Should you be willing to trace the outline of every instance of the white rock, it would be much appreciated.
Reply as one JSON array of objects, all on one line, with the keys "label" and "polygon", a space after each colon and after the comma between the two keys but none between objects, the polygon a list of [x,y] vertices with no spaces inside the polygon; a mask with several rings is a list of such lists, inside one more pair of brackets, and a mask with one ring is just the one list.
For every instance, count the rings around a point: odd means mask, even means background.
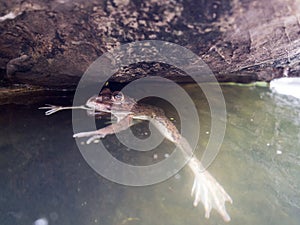
[{"label": "white rock", "polygon": [[271,81],[270,84],[270,88],[272,91],[273,92],[285,95],[293,96],[294,97],[300,99],[300,79],[299,77],[295,78],[289,77],[284,77],[282,78],[276,79]]}]

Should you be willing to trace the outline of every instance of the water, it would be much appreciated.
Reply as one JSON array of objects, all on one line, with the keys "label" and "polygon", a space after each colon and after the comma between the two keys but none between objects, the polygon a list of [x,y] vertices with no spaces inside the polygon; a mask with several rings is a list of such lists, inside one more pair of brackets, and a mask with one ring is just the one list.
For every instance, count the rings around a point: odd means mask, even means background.
[{"label": "water", "polygon": [[[101,224],[132,224],[225,224],[214,210],[209,220],[204,218],[204,210],[202,206],[192,207],[193,199],[190,195],[193,177],[187,168],[182,170],[175,176],[162,183],[145,187],[128,187],[114,183],[103,178],[91,169],[84,160],[72,137],[72,115],[70,111],[64,111],[47,117],[37,108],[45,103],[68,105],[72,102],[70,98],[53,97],[30,105],[4,105],[0,107],[0,171],[1,175],[0,186],[0,224],[6,225],[19,224],[32,224],[36,221],[46,221],[50,224],[78,225]],[[233,205],[227,204],[228,211],[232,219],[229,224],[264,225],[284,224],[295,225],[300,223],[300,116],[299,100],[270,93],[268,88],[227,86],[222,86],[226,102],[228,119],[226,133],[221,150],[209,170],[224,187],[233,199]],[[200,148],[206,144],[210,123],[209,112],[206,101],[199,94],[193,85],[186,85],[187,89],[195,101],[200,115],[201,133]],[[119,145],[113,135],[104,140],[111,145],[111,152],[122,159],[130,161],[133,152]],[[163,158],[172,148],[172,144],[166,142],[162,147],[154,152],[150,152],[145,161],[153,161]],[[135,133],[144,132],[146,125],[142,124],[135,127]],[[178,122],[170,107],[166,107],[167,114]]]}]

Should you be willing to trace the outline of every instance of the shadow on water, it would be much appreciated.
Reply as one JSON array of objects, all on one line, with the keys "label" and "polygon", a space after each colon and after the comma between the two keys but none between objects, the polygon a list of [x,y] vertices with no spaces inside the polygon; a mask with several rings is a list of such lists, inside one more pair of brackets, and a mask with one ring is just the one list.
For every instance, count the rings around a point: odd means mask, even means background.
[{"label": "shadow on water", "polygon": [[[70,110],[47,117],[38,109],[44,102],[31,105],[8,105],[0,106],[0,171],[1,175],[0,186],[0,224],[32,224],[37,218],[45,217],[52,224],[76,225],[83,224],[197,224],[225,224],[217,213],[213,212],[209,220],[204,218],[203,206],[193,207],[190,195],[193,177],[188,169],[183,169],[174,177],[162,183],[146,187],[128,187],[116,184],[105,179],[94,172],[83,159],[72,137],[72,118]],[[222,86],[226,101],[228,118],[226,134],[220,153],[209,169],[209,170],[225,188],[233,199],[233,205],[227,204],[228,211],[232,219],[229,224],[273,224],[300,224],[300,153],[300,112],[299,101],[271,94],[266,88]],[[196,103],[200,116],[202,137],[208,136],[210,121],[208,108],[205,101],[197,96],[198,92],[193,85],[185,86]],[[119,146],[114,136],[105,138],[118,153],[126,158],[126,149]],[[173,145],[166,143],[156,154],[161,158]],[[206,138],[200,138],[199,149],[206,144]],[[60,101],[56,98],[45,102],[56,104]],[[61,104],[66,105],[72,103],[70,98]],[[144,129],[143,125],[135,129]],[[154,160],[150,156],[148,160]]]}]

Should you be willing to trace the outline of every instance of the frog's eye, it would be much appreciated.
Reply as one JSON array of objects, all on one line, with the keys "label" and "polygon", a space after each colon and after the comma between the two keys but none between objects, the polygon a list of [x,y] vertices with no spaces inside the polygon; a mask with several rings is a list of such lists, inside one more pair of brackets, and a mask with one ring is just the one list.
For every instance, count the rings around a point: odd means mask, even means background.
[{"label": "frog's eye", "polygon": [[114,100],[118,102],[120,102],[124,100],[124,94],[121,92],[114,92],[113,95],[112,94]]}]

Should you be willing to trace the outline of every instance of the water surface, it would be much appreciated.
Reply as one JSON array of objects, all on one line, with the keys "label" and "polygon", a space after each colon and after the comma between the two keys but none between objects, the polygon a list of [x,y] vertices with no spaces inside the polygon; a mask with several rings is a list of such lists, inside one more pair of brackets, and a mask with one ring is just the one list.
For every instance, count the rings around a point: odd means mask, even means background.
[{"label": "water surface", "polygon": [[[72,137],[72,115],[70,111],[65,111],[46,117],[38,107],[46,103],[71,105],[71,98],[54,97],[31,105],[14,104],[0,106],[0,175],[0,224],[10,225],[15,224],[31,224],[39,218],[46,218],[50,224],[77,225],[102,224],[112,225],[129,224],[173,224],[225,224],[214,210],[209,220],[205,219],[202,205],[196,208],[192,206],[193,199],[190,195],[193,177],[188,168],[183,169],[175,176],[162,183],[145,187],[128,187],[114,183],[103,178],[86,164]],[[227,126],[226,133],[219,155],[208,169],[224,187],[233,199],[233,205],[227,204],[228,211],[232,219],[229,224],[235,225],[246,224],[275,225],[284,224],[295,225],[300,223],[300,107],[299,100],[278,95],[271,94],[267,88],[228,86],[222,86],[227,108]],[[201,134],[198,148],[204,147],[210,132],[210,116],[207,102],[193,85],[186,85],[187,90],[196,103],[200,116]],[[130,161],[134,152],[120,145],[112,134],[103,141],[110,144],[111,153],[121,159]],[[142,160],[150,162],[161,159],[174,147],[167,142],[154,152],[150,152]],[[146,134],[147,124],[141,124],[134,128],[134,133],[142,136]],[[174,117],[177,126],[176,113],[167,104],[164,109],[169,117]],[[175,90],[167,89],[171,93]],[[98,126],[104,126],[104,122]]]}]

